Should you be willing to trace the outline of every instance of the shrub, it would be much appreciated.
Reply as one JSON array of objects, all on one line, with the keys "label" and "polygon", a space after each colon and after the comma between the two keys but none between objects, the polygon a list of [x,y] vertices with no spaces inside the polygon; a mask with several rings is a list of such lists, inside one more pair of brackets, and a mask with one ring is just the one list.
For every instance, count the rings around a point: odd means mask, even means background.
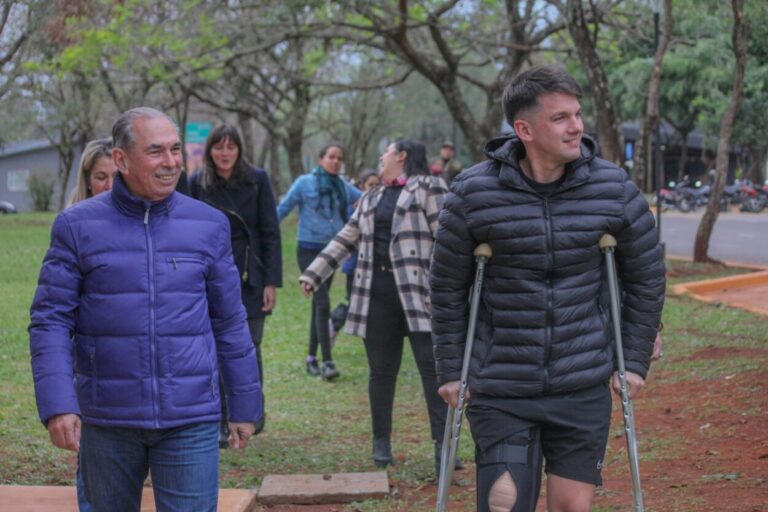
[{"label": "shrub", "polygon": [[33,207],[35,211],[49,211],[51,204],[55,183],[55,179],[47,172],[43,170],[32,171],[28,179],[28,189],[33,202]]}]

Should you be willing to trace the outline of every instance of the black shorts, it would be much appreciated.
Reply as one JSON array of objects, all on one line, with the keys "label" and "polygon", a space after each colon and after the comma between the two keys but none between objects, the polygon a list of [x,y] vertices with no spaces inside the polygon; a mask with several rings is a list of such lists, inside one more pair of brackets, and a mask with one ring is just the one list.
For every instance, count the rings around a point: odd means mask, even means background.
[{"label": "black shorts", "polygon": [[471,430],[479,453],[501,441],[524,432],[531,428],[539,428],[542,452],[546,462],[545,472],[565,478],[596,485],[602,485],[601,472],[609,432],[612,402],[608,382],[593,387],[564,394],[545,395],[536,397],[503,399],[485,396],[472,396],[467,412]]}]

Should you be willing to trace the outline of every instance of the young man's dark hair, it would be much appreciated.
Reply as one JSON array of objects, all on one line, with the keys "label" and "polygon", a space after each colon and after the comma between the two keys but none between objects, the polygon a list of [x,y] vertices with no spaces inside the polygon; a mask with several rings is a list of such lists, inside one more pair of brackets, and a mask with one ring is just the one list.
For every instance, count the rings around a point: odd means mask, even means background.
[{"label": "young man's dark hair", "polygon": [[565,69],[556,65],[545,65],[531,68],[518,75],[505,89],[502,102],[505,118],[511,127],[520,112],[538,106],[537,97],[543,94],[560,92],[573,95],[579,98],[583,95],[579,85]]}]

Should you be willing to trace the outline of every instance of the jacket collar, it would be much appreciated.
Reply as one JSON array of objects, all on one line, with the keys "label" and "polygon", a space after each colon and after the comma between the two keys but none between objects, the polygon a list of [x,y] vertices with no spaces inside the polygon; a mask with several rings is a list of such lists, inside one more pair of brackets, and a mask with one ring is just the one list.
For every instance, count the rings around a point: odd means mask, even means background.
[{"label": "jacket collar", "polygon": [[[533,191],[523,177],[520,162],[525,156],[525,149],[523,144],[516,136],[512,135],[497,138],[489,141],[485,148],[486,156],[500,165],[499,180],[502,184],[511,187]],[[590,163],[596,156],[599,150],[596,142],[589,136],[583,134],[581,145],[581,157],[565,165],[565,171],[566,177],[561,188],[570,188],[590,180]]]},{"label": "jacket collar", "polygon": [[144,216],[149,210],[153,214],[169,214],[177,200],[177,192],[174,191],[171,195],[161,200],[152,202],[134,195],[129,190],[122,177],[122,173],[118,172],[113,184],[111,193],[113,202],[118,210],[127,215],[132,216]]}]

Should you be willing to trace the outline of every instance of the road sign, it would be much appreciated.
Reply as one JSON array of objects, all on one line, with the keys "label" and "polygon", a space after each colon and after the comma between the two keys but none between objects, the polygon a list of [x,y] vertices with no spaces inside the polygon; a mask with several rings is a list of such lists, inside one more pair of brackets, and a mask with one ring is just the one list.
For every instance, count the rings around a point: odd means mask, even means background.
[{"label": "road sign", "polygon": [[185,139],[186,143],[204,143],[213,127],[212,122],[188,122],[186,125],[186,135]]}]

